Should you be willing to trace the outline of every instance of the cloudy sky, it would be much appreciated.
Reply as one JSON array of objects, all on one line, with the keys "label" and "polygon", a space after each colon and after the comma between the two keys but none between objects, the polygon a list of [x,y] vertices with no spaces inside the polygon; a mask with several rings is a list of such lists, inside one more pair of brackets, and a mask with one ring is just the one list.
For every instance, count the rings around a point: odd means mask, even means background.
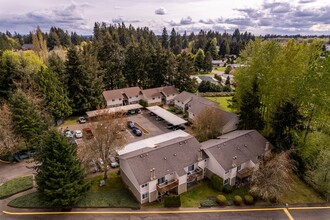
[{"label": "cloudy sky", "polygon": [[16,31],[20,33],[27,33],[39,26],[44,31],[49,31],[50,26],[57,26],[69,31],[75,31],[80,34],[92,34],[94,22],[101,22],[112,23],[125,22],[125,24],[131,24],[136,27],[147,26],[159,35],[164,26],[170,31],[173,27],[180,32],[185,30],[198,32],[200,29],[232,32],[236,27],[243,31],[249,31],[256,35],[269,33],[274,34],[330,34],[330,0],[282,0],[278,1],[270,0],[159,0],[46,0],[0,0],[0,31]]}]

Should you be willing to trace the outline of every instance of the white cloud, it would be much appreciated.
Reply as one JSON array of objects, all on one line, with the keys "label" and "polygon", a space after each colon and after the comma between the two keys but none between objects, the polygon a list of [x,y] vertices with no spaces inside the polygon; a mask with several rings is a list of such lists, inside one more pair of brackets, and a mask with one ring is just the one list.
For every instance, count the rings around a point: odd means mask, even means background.
[{"label": "white cloud", "polygon": [[155,14],[158,15],[165,15],[166,13],[166,9],[164,8],[159,8],[155,10]]}]

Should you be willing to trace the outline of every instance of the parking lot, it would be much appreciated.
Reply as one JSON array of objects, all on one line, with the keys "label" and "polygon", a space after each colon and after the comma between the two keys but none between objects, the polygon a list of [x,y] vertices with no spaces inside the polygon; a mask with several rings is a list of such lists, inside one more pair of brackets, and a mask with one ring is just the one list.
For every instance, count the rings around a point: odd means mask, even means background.
[{"label": "parking lot", "polygon": [[[164,120],[162,121],[156,121],[156,116],[152,116],[150,115],[150,111],[146,110],[141,110],[143,111],[139,114],[125,116],[125,124],[126,128],[125,132],[127,133],[126,137],[127,143],[131,143],[137,141],[162,134],[172,131],[174,131],[166,128],[167,124],[169,123]],[[85,124],[80,124],[77,122],[78,123],[66,126],[61,126],[59,130],[63,131],[66,129],[73,131],[77,130],[81,130],[85,128],[91,127],[91,122],[83,123]],[[134,135],[134,134],[130,128],[128,128],[126,121],[130,121],[134,122],[137,127],[143,132],[142,136],[138,136]],[[84,142],[84,138],[79,138],[81,139],[76,139],[77,144],[80,145],[79,144]],[[185,131],[189,133],[189,130],[185,129],[187,130]]]}]

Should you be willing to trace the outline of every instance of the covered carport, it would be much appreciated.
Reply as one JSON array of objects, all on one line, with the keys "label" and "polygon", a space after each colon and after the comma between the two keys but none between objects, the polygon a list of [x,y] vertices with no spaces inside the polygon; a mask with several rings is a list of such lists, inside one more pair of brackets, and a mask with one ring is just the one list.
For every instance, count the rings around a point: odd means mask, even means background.
[{"label": "covered carport", "polygon": [[86,112],[87,116],[90,118],[95,117],[100,115],[116,113],[117,112],[128,112],[129,110],[140,109],[144,107],[139,104],[130,104],[132,105],[128,105],[116,107],[104,109],[97,110],[91,111]]},{"label": "covered carport", "polygon": [[147,109],[168,122],[174,125],[174,126],[179,125],[181,125],[187,123],[187,121],[181,118],[166,110],[158,106],[150,106],[152,107],[147,107]]}]

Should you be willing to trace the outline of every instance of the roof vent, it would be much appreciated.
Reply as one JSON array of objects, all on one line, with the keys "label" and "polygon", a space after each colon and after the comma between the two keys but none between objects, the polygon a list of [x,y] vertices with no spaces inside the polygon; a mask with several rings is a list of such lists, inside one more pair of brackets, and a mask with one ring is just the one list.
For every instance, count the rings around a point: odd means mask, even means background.
[{"label": "roof vent", "polygon": [[164,157],[164,161],[165,160],[168,158]]},{"label": "roof vent", "polygon": [[146,156],[148,156],[148,153],[146,153]]},{"label": "roof vent", "polygon": [[188,141],[184,141],[184,144],[188,143],[186,142]]},{"label": "roof vent", "polygon": [[144,157],[142,156],[144,155],[140,155],[140,158]]},{"label": "roof vent", "polygon": [[176,156],[178,154],[174,153],[173,156]]},{"label": "roof vent", "polygon": [[244,143],[244,147],[247,147],[246,143],[245,145]]}]

